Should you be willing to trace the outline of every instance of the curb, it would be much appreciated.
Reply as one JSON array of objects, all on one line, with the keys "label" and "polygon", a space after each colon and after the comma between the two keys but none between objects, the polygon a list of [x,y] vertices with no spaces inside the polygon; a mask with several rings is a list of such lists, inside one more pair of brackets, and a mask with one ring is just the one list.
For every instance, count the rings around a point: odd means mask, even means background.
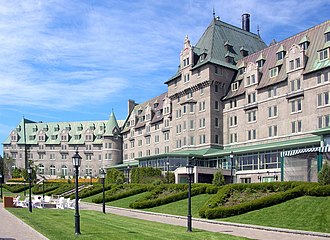
[{"label": "curb", "polygon": [[[222,221],[210,220],[198,218],[192,218],[193,221],[206,223],[220,225],[232,226],[237,227],[255,229],[261,230],[278,232],[296,234],[302,235],[306,235],[318,237],[325,237],[330,238],[330,234],[327,233],[315,232],[300,230],[289,229],[283,228],[279,228],[263,226],[254,225],[237,223],[227,222]],[[186,219],[187,217],[168,214],[152,212],[123,208],[110,206],[106,206],[106,208],[111,209],[116,209],[131,212],[141,213],[151,215],[167,217],[172,218],[182,219]],[[100,205],[92,203],[83,202],[83,204],[84,204],[92,206],[97,206],[99,207]]]}]

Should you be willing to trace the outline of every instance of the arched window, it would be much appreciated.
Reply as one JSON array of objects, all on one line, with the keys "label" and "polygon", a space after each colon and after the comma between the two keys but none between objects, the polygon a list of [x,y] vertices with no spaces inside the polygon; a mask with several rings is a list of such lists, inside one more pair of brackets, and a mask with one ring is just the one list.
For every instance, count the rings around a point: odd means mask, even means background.
[{"label": "arched window", "polygon": [[68,175],[68,171],[67,167],[68,166],[62,165],[61,170],[61,175],[63,176],[67,176]]},{"label": "arched window", "polygon": [[38,166],[39,174],[44,174],[45,173],[45,169],[44,165],[40,164]]},{"label": "arched window", "polygon": [[56,169],[54,165],[51,165],[50,168],[50,175],[56,175]]}]

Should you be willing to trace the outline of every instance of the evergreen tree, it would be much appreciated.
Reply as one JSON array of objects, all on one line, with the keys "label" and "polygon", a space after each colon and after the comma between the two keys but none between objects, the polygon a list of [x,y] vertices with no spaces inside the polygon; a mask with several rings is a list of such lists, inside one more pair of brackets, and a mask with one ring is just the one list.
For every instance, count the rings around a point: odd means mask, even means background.
[{"label": "evergreen tree", "polygon": [[221,186],[225,184],[224,176],[223,175],[221,171],[217,171],[214,175],[213,179],[212,184],[216,186]]},{"label": "evergreen tree", "polygon": [[329,167],[328,162],[325,162],[325,163],[322,168],[318,175],[318,181],[321,185],[325,185],[330,184],[330,165]]}]

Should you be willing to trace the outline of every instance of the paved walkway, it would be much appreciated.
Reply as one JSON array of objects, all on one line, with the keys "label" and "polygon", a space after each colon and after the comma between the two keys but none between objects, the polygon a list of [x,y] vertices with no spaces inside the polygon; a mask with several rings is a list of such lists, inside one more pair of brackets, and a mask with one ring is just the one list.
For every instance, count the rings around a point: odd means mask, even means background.
[{"label": "paved walkway", "polygon": [[[0,202],[0,240],[43,240],[48,239],[45,237],[18,218],[13,215],[9,212],[3,208],[3,204],[4,203]],[[25,210],[28,211],[28,209]]]},{"label": "paved walkway", "polygon": [[[196,219],[194,217],[192,222],[193,228],[201,229],[214,232],[218,232],[238,236],[261,240],[267,239],[276,240],[321,240],[330,239],[330,234],[293,230],[267,227],[251,225],[230,223],[203,219]],[[141,219],[146,220],[163,223],[182,226],[187,226],[187,218],[185,217],[166,214],[155,213],[136,210],[106,206],[106,212],[118,215]],[[81,202],[80,209],[102,211],[102,206],[97,204]]]}]

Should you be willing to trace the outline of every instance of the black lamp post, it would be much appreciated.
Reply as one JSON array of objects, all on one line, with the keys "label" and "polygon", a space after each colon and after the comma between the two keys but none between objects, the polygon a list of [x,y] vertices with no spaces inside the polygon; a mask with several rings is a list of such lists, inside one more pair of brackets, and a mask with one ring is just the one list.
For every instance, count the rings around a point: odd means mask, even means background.
[{"label": "black lamp post", "polygon": [[24,177],[24,197],[26,197],[26,179]]},{"label": "black lamp post", "polygon": [[187,230],[188,232],[192,232],[192,224],[191,207],[191,179],[193,172],[194,166],[190,164],[189,163],[186,167],[186,169],[188,176],[188,207],[187,224]]},{"label": "black lamp post", "polygon": [[46,177],[42,176],[43,180],[42,181],[42,185],[43,197],[43,201],[45,198],[45,193],[44,186],[45,178]]},{"label": "black lamp post", "polygon": [[2,185],[3,181],[3,176],[4,175],[0,174],[0,199],[2,199],[3,195]]},{"label": "black lamp post", "polygon": [[168,185],[170,182],[169,170],[170,164],[169,159],[166,163],[167,167],[167,179]]},{"label": "black lamp post", "polygon": [[103,168],[101,171],[100,177],[102,180],[102,184],[103,200],[103,207],[102,209],[104,214],[106,213],[105,210],[105,177],[106,173]]},{"label": "black lamp post", "polygon": [[72,158],[73,165],[75,169],[75,234],[77,235],[81,234],[80,231],[80,221],[79,208],[78,203],[79,205],[78,198],[78,184],[79,168],[81,164],[81,159],[82,159],[78,152],[78,150],[76,150],[76,152],[74,156]]},{"label": "black lamp post", "polygon": [[28,167],[27,171],[29,176],[29,212],[32,212],[32,198],[31,187],[31,183],[32,179],[30,178],[32,178],[31,174],[32,176],[32,171],[31,167]]},{"label": "black lamp post", "polygon": [[231,178],[231,183],[233,183],[233,166],[234,154],[232,150],[230,154],[231,166],[231,176],[230,174]]},{"label": "black lamp post", "polygon": [[127,179],[128,183],[130,183],[130,177],[129,179],[130,169],[130,165],[127,165],[127,175],[128,181]]}]

